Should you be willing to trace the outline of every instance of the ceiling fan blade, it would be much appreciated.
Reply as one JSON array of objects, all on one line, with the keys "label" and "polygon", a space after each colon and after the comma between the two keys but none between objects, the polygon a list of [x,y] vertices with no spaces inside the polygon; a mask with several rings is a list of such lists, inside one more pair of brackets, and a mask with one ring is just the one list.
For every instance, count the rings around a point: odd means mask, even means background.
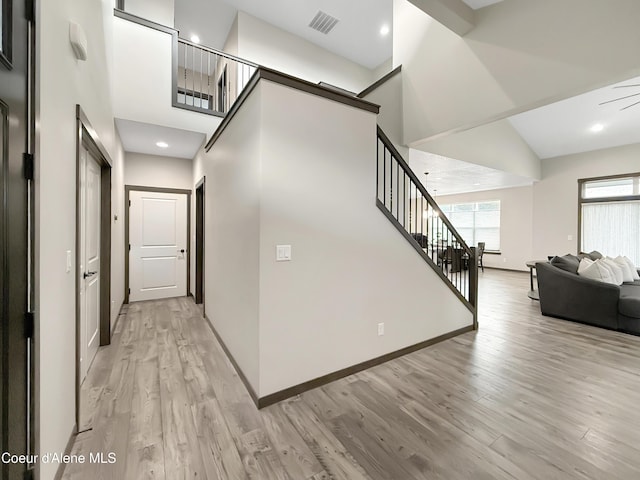
[{"label": "ceiling fan blade", "polygon": [[639,105],[640,104],[640,100],[639,102],[637,102],[627,106],[627,107],[622,108],[621,111],[625,110],[632,107],[636,105]]},{"label": "ceiling fan blade", "polygon": [[621,97],[603,102],[599,104],[600,106],[603,105],[621,100],[637,96],[640,96],[640,93],[635,93],[637,94],[633,94],[626,96]]}]

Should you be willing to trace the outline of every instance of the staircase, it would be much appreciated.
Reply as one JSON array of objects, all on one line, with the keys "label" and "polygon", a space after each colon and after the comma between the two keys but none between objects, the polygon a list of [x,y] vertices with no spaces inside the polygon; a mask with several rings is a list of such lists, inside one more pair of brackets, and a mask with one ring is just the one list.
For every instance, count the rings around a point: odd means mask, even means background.
[{"label": "staircase", "polygon": [[420,255],[423,260],[433,269],[474,315],[474,328],[477,328],[477,279],[478,271],[476,249],[468,246],[441,210],[381,128],[377,126],[376,205]]}]

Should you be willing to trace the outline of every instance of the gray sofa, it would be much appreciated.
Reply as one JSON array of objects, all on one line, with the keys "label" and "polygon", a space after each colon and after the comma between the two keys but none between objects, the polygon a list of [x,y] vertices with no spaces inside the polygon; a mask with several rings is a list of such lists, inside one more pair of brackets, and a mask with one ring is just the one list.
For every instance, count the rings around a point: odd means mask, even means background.
[{"label": "gray sofa", "polygon": [[562,257],[555,257],[549,262],[540,262],[536,264],[537,278],[541,310],[543,315],[556,317],[634,334],[640,336],[640,281],[625,283],[620,286],[604,283],[579,276],[577,272],[580,257],[572,255],[566,255]]}]

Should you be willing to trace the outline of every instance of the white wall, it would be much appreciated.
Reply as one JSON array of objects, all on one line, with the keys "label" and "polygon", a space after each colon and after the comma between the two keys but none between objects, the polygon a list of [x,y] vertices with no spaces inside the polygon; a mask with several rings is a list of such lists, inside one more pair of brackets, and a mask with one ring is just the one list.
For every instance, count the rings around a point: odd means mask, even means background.
[{"label": "white wall", "polygon": [[174,26],[174,0],[126,0],[125,6],[125,10],[129,13],[133,14],[160,24],[172,27]]},{"label": "white wall", "polygon": [[373,72],[366,68],[259,19],[239,10],[238,15],[238,56],[258,64],[316,83],[322,81],[356,93],[361,91],[374,82]]},{"label": "white wall", "polygon": [[[376,115],[268,82],[262,82],[262,132],[260,223],[260,395],[262,396],[472,324],[472,315],[378,209],[375,204]],[[276,244],[292,244],[292,262],[275,262]],[[385,322],[385,336],[377,336],[378,322]]]},{"label": "white wall", "polygon": [[409,159],[409,149],[403,145],[403,110],[402,79],[402,72],[395,75],[370,93],[362,98],[367,101],[371,102],[380,106],[379,113],[377,117],[377,123],[392,142],[399,152],[408,163]]},{"label": "white wall", "polygon": [[113,51],[114,51],[113,84],[113,109],[115,117],[123,119],[193,131],[211,135],[221,121],[220,117],[213,116],[172,107],[172,45],[171,35],[119,18],[113,18],[114,26]]},{"label": "white wall", "polygon": [[144,186],[193,190],[193,160],[187,159],[127,152],[125,156],[124,169],[124,183],[128,185]]},{"label": "white wall", "polygon": [[443,195],[438,197],[438,205],[499,200],[501,205],[500,228],[500,255],[484,253],[483,262],[485,267],[489,267],[528,271],[525,262],[534,259],[532,251],[533,239],[533,187],[520,187],[514,188],[493,190],[455,195]]},{"label": "white wall", "polygon": [[205,251],[205,313],[219,333],[254,390],[259,391],[259,372],[258,353],[259,325],[258,321],[259,303],[260,181],[260,131],[261,121],[260,92],[254,92],[244,104],[215,146],[207,155],[201,152],[196,166],[207,179],[206,192]]},{"label": "white wall", "polygon": [[[367,112],[262,80],[209,153],[198,155],[194,163],[194,182],[207,175],[206,221],[205,310],[260,397],[288,387],[471,324],[472,315],[377,208],[375,202],[376,115]],[[275,262],[275,249],[278,244],[292,244],[292,262]],[[377,336],[377,323],[386,323],[386,335]]]},{"label": "white wall", "polygon": [[[75,263],[70,273],[65,272],[66,252],[71,251],[75,260],[76,156],[76,120],[75,105],[80,104],[112,159],[114,183],[122,174],[122,152],[114,124],[111,106],[103,19],[112,14],[113,2],[109,0],[61,0],[57,2],[37,2],[38,68],[40,94],[37,105],[39,117],[36,159],[36,242],[35,247],[37,336],[40,341],[36,359],[39,363],[39,452],[63,452],[75,422]],[[79,23],[86,32],[89,48],[89,56],[86,62],[76,61],[68,41],[69,19]],[[120,300],[118,292],[122,291],[124,280],[114,252],[112,279],[113,301],[112,318]],[[59,465],[51,463],[39,465],[41,480],[51,480]],[[113,244],[117,243],[121,231],[120,219],[112,224]],[[121,193],[119,185],[113,187],[114,202]]]},{"label": "white wall", "polygon": [[640,71],[637,60],[640,54],[640,31],[637,27],[637,20],[640,16],[640,3],[635,0],[612,0],[605,2],[597,0],[508,0],[476,11],[476,28],[461,38],[425,14],[406,0],[394,0],[393,51],[394,66],[402,64],[404,84],[405,141],[409,144],[440,133],[474,126],[609,84],[636,76]]},{"label": "white wall", "polygon": [[389,59],[383,62],[377,67],[373,71],[373,83],[387,74],[393,70],[393,62],[391,56]]},{"label": "white wall", "polygon": [[420,150],[454,159],[485,166],[513,174],[537,180],[541,179],[541,163],[538,157],[507,120],[501,120],[457,133],[440,137],[413,147]]},{"label": "white wall", "polygon": [[[620,174],[640,172],[640,144],[619,147],[547,159],[543,160],[543,181],[534,184],[533,253],[536,258],[544,258],[548,255],[560,255],[568,253],[577,253],[579,247],[577,242],[578,232],[578,179]],[[568,240],[568,235],[572,235],[572,240]]]}]

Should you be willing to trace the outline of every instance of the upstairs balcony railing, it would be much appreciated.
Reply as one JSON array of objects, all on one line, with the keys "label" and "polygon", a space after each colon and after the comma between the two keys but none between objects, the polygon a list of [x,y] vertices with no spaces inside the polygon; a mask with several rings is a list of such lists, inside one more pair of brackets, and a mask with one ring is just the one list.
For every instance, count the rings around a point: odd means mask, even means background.
[{"label": "upstairs balcony railing", "polygon": [[220,51],[197,44],[175,36],[174,40],[173,63],[174,72],[173,85],[173,106],[176,107],[213,115],[224,116],[229,110],[259,66]]},{"label": "upstairs balcony railing", "polygon": [[406,238],[425,260],[470,309],[476,316],[477,280],[477,261],[475,249],[469,247],[447,218],[387,137],[378,126],[377,157],[377,206]]}]

